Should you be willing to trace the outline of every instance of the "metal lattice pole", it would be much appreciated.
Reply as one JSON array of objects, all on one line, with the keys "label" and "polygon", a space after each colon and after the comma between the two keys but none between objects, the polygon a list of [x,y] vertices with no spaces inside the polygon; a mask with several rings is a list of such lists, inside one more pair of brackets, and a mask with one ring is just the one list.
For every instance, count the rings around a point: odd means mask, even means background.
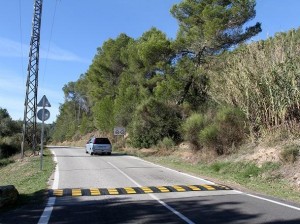
[{"label": "metal lattice pole", "polygon": [[32,24],[32,32],[31,36],[29,57],[28,72],[26,86],[26,90],[24,114],[23,133],[23,139],[21,149],[21,157],[24,158],[24,143],[26,142],[31,149],[35,152],[37,143],[36,134],[37,133],[36,126],[37,101],[38,83],[39,59],[40,32],[41,25],[42,7],[43,0],[35,0],[34,4],[34,8]]}]

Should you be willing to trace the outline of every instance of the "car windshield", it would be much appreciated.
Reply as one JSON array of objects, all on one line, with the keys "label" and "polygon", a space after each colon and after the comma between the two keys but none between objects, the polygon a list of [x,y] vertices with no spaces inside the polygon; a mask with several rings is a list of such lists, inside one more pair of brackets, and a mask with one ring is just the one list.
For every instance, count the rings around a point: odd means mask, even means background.
[{"label": "car windshield", "polygon": [[96,138],[94,142],[94,144],[110,144],[110,142],[108,138]]}]

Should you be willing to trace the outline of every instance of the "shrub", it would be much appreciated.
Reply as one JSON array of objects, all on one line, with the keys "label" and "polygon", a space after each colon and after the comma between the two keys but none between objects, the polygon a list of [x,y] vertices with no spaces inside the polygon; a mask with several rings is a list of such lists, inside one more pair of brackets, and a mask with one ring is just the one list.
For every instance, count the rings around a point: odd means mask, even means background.
[{"label": "shrub", "polygon": [[203,145],[209,147],[209,148],[213,147],[217,147],[219,131],[217,126],[214,124],[212,124],[206,127],[200,132],[199,137],[200,140]]},{"label": "shrub", "polygon": [[287,163],[293,163],[297,160],[297,156],[299,156],[299,150],[300,146],[296,145],[291,145],[287,146],[283,151],[282,150],[280,154],[281,160]]},{"label": "shrub", "polygon": [[261,170],[256,164],[250,163],[246,163],[243,168],[239,174],[240,177],[243,178],[247,178],[256,177],[260,174]]},{"label": "shrub", "polygon": [[0,158],[7,158],[17,153],[18,152],[18,148],[14,147],[16,146],[9,145],[4,143],[5,144],[1,144],[0,147]]},{"label": "shrub", "polygon": [[184,137],[185,140],[197,146],[200,146],[199,135],[200,132],[205,126],[206,121],[204,116],[201,114],[192,114],[191,116],[186,119],[182,126],[182,130]]},{"label": "shrub", "polygon": [[166,137],[164,137],[163,140],[159,141],[158,143],[158,147],[166,149],[172,149],[175,145],[175,141],[174,143],[173,139]]},{"label": "shrub", "polygon": [[131,143],[134,147],[143,148],[143,147],[148,148],[156,144],[165,137],[171,138],[175,142],[179,141],[180,137],[178,130],[181,120],[180,114],[176,107],[171,106],[163,103],[152,98],[142,103],[137,109],[133,119],[133,123],[129,131],[130,135]]},{"label": "shrub", "polygon": [[21,140],[22,137],[21,134],[15,134],[14,136],[2,138],[0,142],[0,159],[3,158],[7,158],[15,154],[20,152]]},{"label": "shrub", "polygon": [[228,107],[224,107],[219,109],[213,122],[213,123],[206,127],[200,132],[199,136],[201,141],[203,145],[216,150],[219,155],[224,154],[228,154],[232,152],[233,146],[239,145],[244,139],[248,131],[245,125],[246,124],[246,120],[245,116],[243,112],[237,108]]},{"label": "shrub", "polygon": [[11,163],[14,163],[14,160],[10,159],[6,159],[8,158],[4,159],[0,159],[0,167],[2,167],[6,166]]}]

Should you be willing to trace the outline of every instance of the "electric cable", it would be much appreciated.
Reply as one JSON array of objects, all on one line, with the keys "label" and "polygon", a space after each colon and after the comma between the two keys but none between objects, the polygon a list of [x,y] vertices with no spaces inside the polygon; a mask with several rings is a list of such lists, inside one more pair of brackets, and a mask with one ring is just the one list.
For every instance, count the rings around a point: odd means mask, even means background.
[{"label": "electric cable", "polygon": [[53,30],[56,14],[57,9],[57,5],[59,0],[56,0],[54,10],[52,21],[50,32],[50,37],[47,50],[46,56],[45,60],[44,73],[42,77],[42,88],[44,84],[44,79],[46,75],[47,66],[48,62],[48,60],[51,44],[53,34]]},{"label": "electric cable", "polygon": [[23,87],[24,85],[25,75],[24,71],[24,67],[23,58],[24,58],[23,51],[23,39],[22,35],[23,37],[22,24],[22,7],[21,0],[19,0],[19,23],[20,37],[21,53],[21,67],[22,77]]}]

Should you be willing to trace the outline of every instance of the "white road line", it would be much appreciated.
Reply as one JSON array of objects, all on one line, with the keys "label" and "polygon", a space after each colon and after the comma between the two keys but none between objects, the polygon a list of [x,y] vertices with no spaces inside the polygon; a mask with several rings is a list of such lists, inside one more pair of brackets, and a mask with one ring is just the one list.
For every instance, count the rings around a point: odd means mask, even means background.
[{"label": "white road line", "polygon": [[[297,207],[283,203],[279,202],[273,200],[258,196],[246,193],[244,193],[246,195],[250,197],[256,198],[262,200],[270,202],[276,204],[286,207],[300,211],[300,208],[298,207]],[[242,193],[244,192],[240,192]]]},{"label": "white road line", "polygon": [[[269,199],[263,197],[257,196],[243,192],[236,190],[232,190],[238,193],[246,195],[250,197],[254,197],[255,198],[266,201],[276,204],[286,207],[294,209],[300,211],[300,208],[298,207],[293,206],[283,203],[279,202]],[[142,160],[142,161],[156,166],[170,170],[187,176],[204,181],[205,181],[211,184],[216,184],[214,183],[201,178],[188,174],[180,172],[176,170],[174,170],[170,168],[159,165],[156,164],[142,159],[137,157],[131,156],[133,159]]]},{"label": "white road line", "polygon": [[199,177],[194,176],[183,172],[180,172],[176,170],[166,167],[150,162],[137,157],[131,156],[130,156],[131,158],[143,161],[144,162],[148,163],[155,166],[169,170],[183,175],[194,178],[195,179],[203,181],[209,184],[213,184],[214,185],[215,183],[204,179]]},{"label": "white road line", "polygon": [[[179,212],[164,202],[162,201],[154,195],[152,194],[148,194],[149,196],[158,201],[158,202],[169,210],[176,215],[186,222],[186,223],[191,224],[195,224],[195,223]],[[110,162],[107,163],[109,164],[119,171],[121,173],[136,185],[136,186],[141,187],[143,187],[142,186],[121,170],[113,164]]]},{"label": "white road line", "polygon": [[[38,224],[48,224],[49,220],[51,216],[56,199],[56,197],[50,197],[48,200],[48,202],[38,222]],[[54,162],[56,162],[56,166],[54,176],[54,180],[52,185],[52,189],[56,189],[58,188],[59,176],[58,166],[57,162],[57,158],[54,152],[52,151],[51,151],[54,156]]]}]

